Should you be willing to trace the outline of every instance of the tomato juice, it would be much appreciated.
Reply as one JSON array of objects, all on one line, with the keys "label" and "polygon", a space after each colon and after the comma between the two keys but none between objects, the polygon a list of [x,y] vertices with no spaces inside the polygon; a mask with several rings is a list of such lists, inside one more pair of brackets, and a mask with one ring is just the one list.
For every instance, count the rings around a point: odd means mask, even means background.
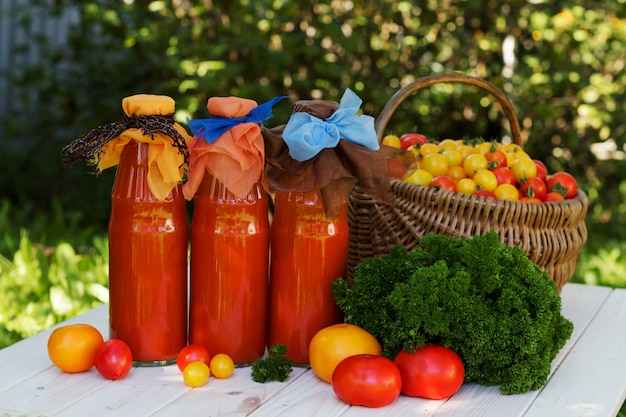
[{"label": "tomato juice", "polygon": [[255,185],[246,198],[237,198],[215,179],[207,174],[194,197],[194,210],[191,230],[190,287],[190,311],[189,315],[190,343],[198,344],[207,348],[211,355],[226,353],[238,364],[249,363],[264,355],[266,343],[266,329],[270,231],[268,209],[268,196],[259,185]]},{"label": "tomato juice", "polygon": [[187,344],[187,264],[188,234],[185,201],[178,185],[163,202],[154,198],[147,184],[147,157],[149,144],[130,141],[122,151],[113,187],[111,216],[109,223],[109,280],[110,338],[122,339],[131,348],[134,366],[164,365],[175,362],[178,351]]},{"label": "tomato juice", "polygon": [[347,215],[347,204],[343,205],[335,219],[327,219],[320,191],[304,192],[285,192],[277,191],[275,199],[275,212],[272,226],[268,334],[268,346],[278,343],[288,346],[286,356],[298,363],[309,363],[308,349],[311,339],[320,329],[343,321],[343,314],[334,301],[330,282],[346,275],[349,229]]}]

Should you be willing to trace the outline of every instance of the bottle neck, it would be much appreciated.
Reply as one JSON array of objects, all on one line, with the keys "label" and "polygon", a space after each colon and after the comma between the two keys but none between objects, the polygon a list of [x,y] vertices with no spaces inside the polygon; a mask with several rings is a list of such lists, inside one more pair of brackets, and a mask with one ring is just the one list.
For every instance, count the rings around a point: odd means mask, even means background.
[{"label": "bottle neck", "polygon": [[237,197],[236,195],[229,191],[227,187],[210,174],[206,173],[195,195],[196,198],[208,199],[223,203],[237,203],[241,204],[252,203],[262,200],[267,199],[267,195],[259,183],[255,184],[244,198]]},{"label": "bottle neck", "polygon": [[[154,202],[158,201],[150,189],[148,182],[148,175],[149,161],[148,156],[150,144],[130,140],[121,153],[117,169],[112,192],[113,198],[126,199],[143,202]],[[183,197],[179,186],[175,186],[163,202],[167,202],[184,198]]]}]

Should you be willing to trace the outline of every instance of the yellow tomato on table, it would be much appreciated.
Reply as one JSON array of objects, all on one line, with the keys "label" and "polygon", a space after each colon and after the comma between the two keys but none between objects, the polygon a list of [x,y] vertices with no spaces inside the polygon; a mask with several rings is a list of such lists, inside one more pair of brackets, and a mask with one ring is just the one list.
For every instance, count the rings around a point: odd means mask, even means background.
[{"label": "yellow tomato on table", "polygon": [[317,376],[324,381],[330,383],[332,379],[332,375],[339,362],[349,356],[360,354],[382,355],[382,350],[381,345],[373,335],[361,327],[347,323],[340,323],[323,328],[316,333],[309,344],[309,360],[312,369]]},{"label": "yellow tomato on table", "polygon": [[47,345],[48,354],[53,364],[65,372],[72,373],[84,372],[91,368],[94,364],[94,357],[97,349],[104,341],[100,332],[93,326],[86,324],[73,324],[62,326],[57,328],[50,334]]}]

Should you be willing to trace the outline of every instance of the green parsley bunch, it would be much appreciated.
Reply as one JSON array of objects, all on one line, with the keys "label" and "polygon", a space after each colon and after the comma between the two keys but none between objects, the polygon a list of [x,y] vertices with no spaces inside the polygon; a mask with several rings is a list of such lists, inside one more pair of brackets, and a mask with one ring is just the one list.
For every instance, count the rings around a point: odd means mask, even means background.
[{"label": "green parsley bunch", "polygon": [[573,324],[561,315],[561,301],[554,282],[535,264],[529,260],[522,248],[506,247],[494,231],[467,239],[431,234],[425,235],[416,248],[410,251],[400,246],[393,248],[387,256],[367,259],[356,266],[353,282],[340,278],[332,282],[335,300],[344,313],[346,321],[364,328],[378,338],[383,348],[383,354],[393,359],[402,348],[411,351],[428,343],[437,343],[453,349],[464,362],[467,382],[472,381],[485,385],[501,385],[501,392],[507,394],[521,393],[540,388],[547,382],[552,361],[573,332]]}]

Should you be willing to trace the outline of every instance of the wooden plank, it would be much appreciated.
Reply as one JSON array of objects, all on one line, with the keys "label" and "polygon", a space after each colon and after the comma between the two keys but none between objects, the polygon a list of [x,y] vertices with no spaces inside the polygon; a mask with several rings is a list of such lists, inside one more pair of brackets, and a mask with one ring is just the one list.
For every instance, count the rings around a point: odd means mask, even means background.
[{"label": "wooden plank", "polygon": [[[626,290],[613,290],[609,288],[569,284],[563,290],[563,315],[575,323],[574,333],[553,363],[554,375],[542,390],[514,396],[501,395],[497,387],[483,387],[476,384],[465,384],[460,391],[448,400],[432,401],[401,396],[394,405],[376,409],[348,406],[336,397],[330,385],[318,379],[309,369],[295,368],[287,382],[259,384],[251,380],[249,367],[236,369],[233,377],[223,380],[211,379],[207,385],[193,389],[185,386],[179,371],[175,365],[153,368],[133,368],[128,377],[119,381],[109,381],[100,377],[94,369],[82,374],[65,374],[53,366],[47,357],[46,342],[51,329],[0,351],[3,365],[0,369],[0,416],[51,416],[60,417],[108,415],[115,416],[139,415],[152,416],[198,416],[217,415],[262,417],[267,416],[285,416],[400,417],[404,416],[483,417],[585,415],[614,416],[626,395],[626,366],[622,350],[626,340]],[[106,338],[108,334],[108,307],[104,305],[69,321],[95,324]]]},{"label": "wooden plank", "polygon": [[[294,368],[288,379],[284,383],[276,382],[258,383],[253,381],[251,377],[251,367],[236,369],[234,375],[227,379],[210,379],[206,386],[187,390],[179,399],[166,405],[151,417],[175,417],[236,416],[248,416],[286,387],[298,380],[302,374],[307,370],[303,368]],[[119,416],[132,415],[123,413]]]},{"label": "wooden plank", "polygon": [[539,397],[534,401],[525,416],[530,417],[542,417],[547,415],[559,417],[572,416],[615,416],[626,397],[626,353],[624,349],[626,345],[626,289],[617,289],[612,291],[602,308],[555,372]]},{"label": "wooden plank", "polygon": [[49,336],[55,328],[63,325],[81,323],[87,323],[95,326],[102,333],[104,340],[108,339],[109,332],[108,321],[108,305],[101,305],[83,314],[73,318],[5,348],[0,351],[0,356],[2,359],[2,365],[0,368],[0,394],[9,387],[15,385],[32,376],[50,368],[54,367],[47,354],[47,343]]},{"label": "wooden plank", "polygon": [[349,408],[348,405],[337,398],[329,384],[317,378],[310,369],[292,383],[286,386],[260,408],[249,415],[252,417],[261,417],[265,416],[270,417],[288,416],[307,417],[330,417],[343,415],[343,412]]},{"label": "wooden plank", "polygon": [[82,373],[74,374],[65,373],[54,366],[4,390],[0,394],[0,416],[9,415],[23,415],[10,412],[24,410],[42,416],[54,416],[59,411],[78,400],[87,396],[98,390],[103,390],[111,382],[98,376],[95,369]]}]

